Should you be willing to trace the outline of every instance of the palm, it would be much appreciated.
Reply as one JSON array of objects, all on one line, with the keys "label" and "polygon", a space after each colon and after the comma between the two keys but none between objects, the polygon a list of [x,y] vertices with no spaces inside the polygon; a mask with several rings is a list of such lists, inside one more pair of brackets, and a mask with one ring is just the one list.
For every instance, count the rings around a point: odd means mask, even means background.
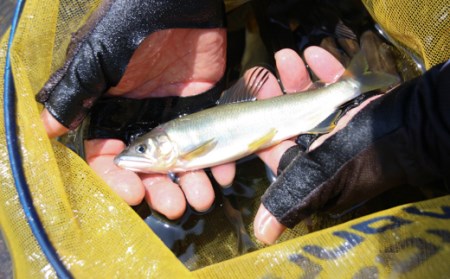
[{"label": "palm", "polygon": [[[211,88],[223,76],[225,68],[225,52],[226,48],[225,31],[221,29],[173,29],[154,33],[141,43],[140,47],[136,50],[119,84],[108,91],[109,95],[118,95],[133,98],[142,98],[172,96],[187,96],[199,94]],[[208,210],[214,199],[214,194],[209,180],[203,171],[180,174],[180,185],[182,190],[166,176],[157,174],[147,175],[138,175],[130,171],[121,169],[113,164],[113,157],[121,152],[125,146],[118,140],[108,139],[106,140],[91,140],[86,142],[86,159],[93,169],[127,202],[132,205],[138,204],[145,197],[151,207],[171,218],[178,218],[184,212],[186,199],[198,211]],[[218,180],[226,183],[234,177],[234,166],[219,168]],[[225,180],[219,178],[224,173]]]},{"label": "palm", "polygon": [[223,75],[225,68],[225,52],[226,46],[225,31],[221,29],[171,29],[154,33],[141,43],[140,47],[136,50],[118,86],[110,89],[109,93],[115,95],[124,95],[135,98],[174,96],[184,96],[195,95],[205,91],[215,84]]}]

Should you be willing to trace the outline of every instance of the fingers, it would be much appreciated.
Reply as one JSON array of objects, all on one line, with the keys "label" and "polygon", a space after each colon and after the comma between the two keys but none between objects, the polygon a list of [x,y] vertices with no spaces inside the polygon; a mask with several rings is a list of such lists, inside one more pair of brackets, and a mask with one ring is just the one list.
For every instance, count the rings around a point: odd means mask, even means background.
[{"label": "fingers", "polygon": [[300,57],[294,50],[290,49],[285,49],[278,51],[275,55],[276,65],[279,73],[281,82],[283,85],[286,92],[289,93],[303,91],[309,88],[312,83],[309,74],[303,61]]},{"label": "fingers", "polygon": [[[156,210],[170,219],[176,219],[181,217],[185,210],[186,206],[186,200],[196,211],[201,212],[207,211],[213,203],[215,197],[211,182],[204,171],[194,171],[179,174],[178,184],[171,181],[167,175],[160,175],[156,174],[148,175],[141,175],[146,191],[145,199],[152,209]],[[231,185],[234,179],[236,167],[234,162],[213,167],[211,170],[214,177],[219,184],[224,187]]]},{"label": "fingers", "polygon": [[196,211],[203,212],[207,211],[210,208],[214,201],[215,195],[210,181],[207,175],[202,169],[198,171],[193,171],[179,174],[179,184],[188,202]]},{"label": "fingers", "polygon": [[145,199],[151,208],[171,219],[177,219],[181,217],[186,210],[186,200],[193,209],[199,212],[203,212],[208,210],[214,202],[214,192],[210,180],[204,171],[193,171],[179,174],[178,184],[173,182],[166,174],[141,174],[140,176],[145,188]]},{"label": "fingers", "polygon": [[322,48],[314,46],[311,46],[304,51],[305,61],[320,80],[327,83],[331,83],[337,81],[342,74],[344,73],[345,69],[339,61],[331,54]]},{"label": "fingers", "polygon": [[[143,174],[137,175],[136,173],[119,168],[113,162],[114,157],[122,151],[125,147],[124,143],[119,140],[109,139],[105,140],[101,139],[91,140],[85,142],[86,156],[86,160],[96,173],[121,197],[130,205],[137,205],[145,198],[150,207],[164,215],[170,219],[176,219],[181,217],[186,208],[186,200],[196,211],[203,212],[209,209],[214,201],[214,192],[211,183],[209,179],[204,171],[199,171],[184,173],[179,175],[179,185],[175,183],[165,174]],[[234,176],[233,169],[228,166],[224,171],[224,177]]]},{"label": "fingers", "polygon": [[108,155],[114,156],[118,154],[125,148],[125,144],[122,141],[114,139],[94,139],[92,140],[87,140],[84,142],[85,146],[85,153],[86,159],[88,163],[96,157]]},{"label": "fingers", "polygon": [[294,141],[290,140],[286,140],[276,145],[261,151],[257,153],[257,154],[262,161],[271,169],[273,173],[277,173],[278,166],[281,158],[286,151],[288,149],[296,144]]},{"label": "fingers", "polygon": [[91,167],[112,189],[115,192],[129,204],[132,205],[136,205],[140,203],[144,197],[144,187],[138,175],[133,172],[122,169],[116,166],[113,162],[114,157],[124,148],[124,144],[118,140],[91,140],[85,142],[86,160]]},{"label": "fingers", "polygon": [[232,163],[225,164],[217,166],[211,168],[211,171],[217,183],[223,187],[229,187],[232,183],[234,179],[236,171],[236,165],[233,161]]},{"label": "fingers", "polygon": [[[286,92],[293,93],[306,90],[311,86],[312,82],[308,72],[302,60],[296,52],[290,49],[283,49],[275,54],[276,63],[280,78]],[[295,142],[288,140],[258,153],[258,155],[271,170],[276,173],[280,159],[287,149],[296,144]],[[270,78],[266,83],[258,97],[261,99],[269,98],[281,95],[283,95],[275,78]]]},{"label": "fingers", "polygon": [[153,209],[164,215],[170,219],[177,219],[181,217],[185,211],[186,207],[186,201],[183,193],[178,184],[174,183],[167,175],[159,174],[142,174],[141,178],[145,188],[145,199],[149,206]]},{"label": "fingers", "polygon": [[69,129],[64,126],[51,115],[47,109],[44,109],[41,114],[41,120],[43,121],[44,127],[49,138],[52,138],[63,135],[69,131]]},{"label": "fingers", "polygon": [[287,228],[280,223],[279,223],[273,215],[261,204],[256,215],[254,223],[254,233],[257,239],[262,242],[266,244],[273,244],[280,236],[284,231]]},{"label": "fingers", "polygon": [[[286,92],[293,93],[306,90],[311,86],[312,82],[308,72],[303,61],[295,51],[288,49],[283,49],[275,54],[276,63],[280,78]],[[343,73],[345,69],[336,58],[324,49],[312,46],[306,49],[304,53],[305,59],[310,67],[321,81],[328,83],[336,81]],[[296,144],[292,141],[286,141],[263,151],[257,154],[270,168],[270,169],[276,173],[280,159],[286,150]],[[270,78],[262,91],[260,98],[268,98],[283,94],[276,89],[276,85]]]},{"label": "fingers", "polygon": [[[312,84],[309,74],[302,60],[297,53],[291,50],[281,50],[275,54],[276,63],[280,78],[286,92],[293,93],[307,90]],[[320,80],[326,83],[330,83],[334,82],[342,75],[345,70],[338,60],[329,53],[323,49],[318,47],[310,47],[304,51],[305,61]],[[284,231],[286,227],[279,223],[275,217],[262,205],[261,205],[255,218],[254,225],[254,232],[257,239],[266,244],[271,244],[275,242]],[[275,173],[276,173],[280,159],[287,149],[296,144],[292,141],[285,141],[257,154],[269,167]],[[275,89],[275,84],[267,84],[264,89],[270,91],[263,95],[264,98],[271,97],[282,94]]]},{"label": "fingers", "polygon": [[211,206],[214,201],[214,192],[211,183],[209,179],[204,171],[194,171],[180,174],[178,184],[174,183],[166,174],[140,174],[146,190],[145,198],[150,207],[170,219],[177,219],[181,217],[185,211],[186,207],[186,200],[195,211],[202,212],[207,211]]},{"label": "fingers", "polygon": [[139,204],[142,200],[144,196],[144,189],[141,181],[139,177],[134,173],[130,171],[124,170],[114,165],[113,160],[114,156],[108,155],[94,157],[89,163],[91,167],[112,189],[116,193],[130,205],[135,205]]}]

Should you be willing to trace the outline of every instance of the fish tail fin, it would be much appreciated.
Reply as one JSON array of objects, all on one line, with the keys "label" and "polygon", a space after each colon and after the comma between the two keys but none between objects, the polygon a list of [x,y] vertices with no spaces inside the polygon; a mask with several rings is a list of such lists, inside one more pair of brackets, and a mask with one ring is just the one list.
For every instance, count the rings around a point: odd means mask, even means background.
[{"label": "fish tail fin", "polygon": [[356,80],[360,83],[360,93],[363,93],[378,89],[386,88],[391,86],[397,84],[400,80],[398,76],[386,73],[380,72],[373,72],[369,71],[368,63],[362,51],[359,51],[353,58],[350,63],[348,67],[344,73],[341,78],[352,78]]}]

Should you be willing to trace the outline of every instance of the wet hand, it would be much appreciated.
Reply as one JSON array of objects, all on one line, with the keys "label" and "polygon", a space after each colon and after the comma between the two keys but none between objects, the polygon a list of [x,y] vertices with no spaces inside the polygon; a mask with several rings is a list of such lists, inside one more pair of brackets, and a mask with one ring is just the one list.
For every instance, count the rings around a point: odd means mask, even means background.
[{"label": "wet hand", "polygon": [[[192,96],[206,91],[217,83],[224,74],[225,66],[225,30],[221,29],[211,30],[168,30],[160,31],[150,36],[135,53],[119,85],[109,90],[108,94],[137,98],[176,96]],[[139,204],[144,197],[150,207],[171,219],[180,218],[186,207],[186,201],[196,210],[201,212],[209,209],[214,200],[214,193],[209,179],[203,170],[177,174],[179,178],[178,184],[174,183],[167,175],[155,174],[139,174],[117,167],[113,162],[114,157],[126,147],[121,141],[110,139],[104,140],[96,139],[86,141],[86,159],[91,166],[125,201],[131,205]],[[219,166],[213,170],[215,177],[223,184],[228,185],[234,176],[234,165]]]},{"label": "wet hand", "polygon": [[[37,100],[45,104],[41,117],[49,137],[55,137],[77,127],[96,101],[105,95],[139,98],[171,96],[187,96],[199,94],[209,89],[223,76],[225,64],[225,31],[223,23],[224,13],[222,1],[166,1],[164,5],[149,1],[136,1],[116,0],[103,2],[79,31],[73,35],[64,66],[53,74],[37,96]],[[212,204],[213,193],[208,179],[203,171],[180,175],[180,187],[172,182],[165,176],[153,175],[140,176],[132,172],[120,169],[113,164],[113,158],[125,147],[121,141],[111,139],[101,140],[86,141],[86,154],[88,163],[125,201],[132,205],[139,203],[145,197],[152,207],[171,218],[178,218],[184,210],[186,198],[196,210],[204,211]],[[220,183],[230,183],[234,174],[234,165],[219,167],[213,171]]]},{"label": "wet hand", "polygon": [[[288,94],[295,92],[304,91],[310,88],[313,83],[303,61],[295,51],[286,49],[275,53],[276,63],[280,78],[285,90]],[[323,49],[318,47],[310,47],[304,51],[305,61],[318,78],[324,82],[329,83],[335,82],[342,74],[345,70],[338,60],[329,53]],[[265,243],[273,243],[282,233],[286,227],[279,222],[263,205],[261,205],[255,218],[254,225],[254,231],[256,238]],[[262,151],[258,153],[259,157],[267,164],[274,173],[277,173],[278,165],[282,156],[288,149],[297,144],[292,140],[287,140],[277,145]],[[258,97],[263,98],[271,98],[282,94],[280,89],[276,90],[276,85],[267,83]]]},{"label": "wet hand", "polygon": [[448,128],[450,123],[450,115],[446,106],[449,102],[448,92],[450,72],[450,62],[433,67],[421,76],[404,83],[388,93],[370,98],[341,118],[333,132],[313,142],[307,151],[297,153],[262,197],[263,202],[256,216],[254,225],[256,237],[267,244],[274,243],[286,227],[292,227],[315,212],[323,211],[341,213],[392,188],[407,185],[424,188],[428,185],[441,185],[444,189],[450,178],[448,173],[450,148]]},{"label": "wet hand", "polygon": [[[170,29],[156,32],[148,37],[135,52],[127,67],[124,75],[117,86],[109,89],[107,95],[122,96],[132,98],[140,98],[174,96],[192,96],[206,91],[217,83],[224,74],[225,66],[226,34],[224,29]],[[86,159],[89,164],[110,187],[130,205],[135,205],[140,203],[144,197],[151,207],[172,219],[176,219],[182,215],[186,206],[186,200],[195,210],[202,211],[209,209],[214,199],[214,193],[210,182],[204,171],[198,171],[179,174],[179,185],[171,181],[168,176],[156,174],[139,174],[117,167],[113,162],[114,157],[126,147],[122,141],[114,139],[93,139],[85,142]],[[228,164],[212,168],[213,175],[220,184],[229,185],[234,177],[234,164]],[[41,115],[47,131],[50,137],[59,135],[67,130],[45,109]]]},{"label": "wet hand", "polygon": [[[144,195],[150,207],[171,219],[179,218],[184,212],[186,207],[186,200],[196,211],[206,211],[214,201],[214,193],[211,183],[203,170],[178,174],[179,179],[178,184],[172,182],[168,176],[157,174],[139,174],[119,168],[112,163],[112,159],[125,148],[124,144],[117,140],[91,140],[86,142],[86,149],[87,161],[114,190],[131,205],[138,204]],[[308,89],[312,83],[302,61],[298,55],[291,50],[282,50],[276,56],[277,64],[283,84],[287,92],[296,92]],[[206,80],[200,76],[217,72],[211,80],[219,80],[223,72],[224,62],[214,56],[224,51],[224,46],[219,42],[224,42],[212,36],[212,41],[218,40],[217,48],[210,48],[215,43],[208,43],[207,51],[203,56],[201,51],[196,57],[200,59],[194,68],[198,70],[198,76],[201,81]],[[173,72],[177,72],[177,68],[184,64],[178,60],[171,67],[167,78],[162,78],[158,86],[151,87],[155,80],[154,78],[138,82],[131,80],[124,85],[135,84],[148,87],[146,90],[131,88],[125,88],[120,84],[110,92],[126,92],[127,96],[139,98],[144,96],[138,92],[155,92],[148,96],[161,96],[155,88],[169,86],[173,88]],[[274,170],[277,166],[277,162],[286,149],[295,144],[293,141],[285,141],[274,147],[260,153],[260,157]],[[213,176],[220,185],[227,186],[232,183],[235,172],[235,163],[230,163],[211,168]],[[258,98],[269,98],[282,94],[278,83],[274,75],[270,77],[259,94]],[[319,48],[311,48],[305,53],[311,64],[321,69],[322,59],[315,60],[316,56],[325,57],[325,61],[332,58],[328,53]],[[331,82],[339,77],[342,68],[336,60],[331,60],[331,67],[325,68],[331,71],[322,71],[319,77],[326,81]],[[161,65],[152,65],[161,63],[167,68],[165,56],[161,52],[156,60],[141,54],[136,61],[148,61],[147,69],[160,69]],[[163,92],[174,92],[174,95],[189,96],[193,92],[204,92],[216,82],[211,82],[207,87],[191,91],[166,90]],[[179,88],[190,88],[192,79],[190,77],[184,86]],[[214,65],[210,62],[216,60],[220,62]],[[129,69],[133,69],[134,64],[130,63]],[[155,51],[149,51],[149,55],[154,55]],[[194,50],[183,49],[191,53]],[[171,53],[177,52],[166,48]],[[169,45],[180,45],[175,42]],[[210,61],[205,65],[201,62]],[[202,43],[208,42],[203,38]],[[183,37],[178,34],[176,38]],[[248,79],[248,74],[243,77]],[[127,75],[123,78],[127,80]],[[148,76],[152,77],[151,72]]]},{"label": "wet hand", "polygon": [[[257,212],[254,222],[254,232],[257,239],[266,244],[273,244],[280,237],[287,227],[277,220],[277,218],[272,215],[262,203]],[[351,119],[362,109],[369,103],[380,96],[374,96],[365,101],[357,107],[347,112],[338,122],[335,128],[330,133],[323,135],[319,137],[313,142],[309,148],[310,152],[318,147],[337,132],[346,126]],[[274,153],[274,160],[278,159],[278,162],[280,162],[281,158],[289,147],[296,145],[293,141],[290,145],[285,148],[283,148],[276,153]]]}]

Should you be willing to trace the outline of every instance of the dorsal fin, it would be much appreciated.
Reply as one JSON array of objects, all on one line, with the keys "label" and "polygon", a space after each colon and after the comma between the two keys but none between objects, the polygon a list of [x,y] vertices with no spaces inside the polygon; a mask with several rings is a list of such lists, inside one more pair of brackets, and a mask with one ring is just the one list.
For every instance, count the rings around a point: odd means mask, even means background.
[{"label": "dorsal fin", "polygon": [[247,84],[244,78],[240,78],[235,84],[228,89],[224,91],[219,99],[216,103],[217,105],[224,104],[241,102],[252,101],[256,100],[257,95],[262,87],[269,78],[269,70],[263,67],[256,67],[251,73]]}]

